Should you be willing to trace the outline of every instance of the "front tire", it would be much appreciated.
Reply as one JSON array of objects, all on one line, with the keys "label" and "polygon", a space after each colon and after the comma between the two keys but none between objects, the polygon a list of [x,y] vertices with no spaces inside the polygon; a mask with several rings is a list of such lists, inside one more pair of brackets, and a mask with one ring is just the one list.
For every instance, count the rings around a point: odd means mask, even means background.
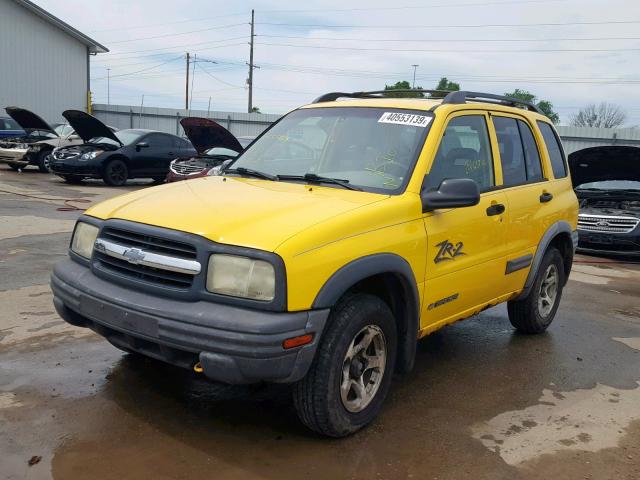
[{"label": "front tire", "polygon": [[50,150],[39,151],[36,161],[38,168],[41,173],[50,173],[50,168],[49,168],[52,151]]},{"label": "front tire", "polygon": [[128,169],[126,164],[123,160],[115,159],[110,161],[104,166],[103,177],[104,182],[108,185],[113,186],[121,186],[125,184],[128,178]]},{"label": "front tire", "polygon": [[565,280],[564,262],[560,253],[555,247],[550,247],[546,252],[540,265],[532,287],[527,296],[519,300],[509,301],[507,306],[510,323],[520,332],[530,334],[544,333],[553,320],[559,305]]},{"label": "front tire", "polygon": [[313,362],[307,375],[295,385],[293,390],[294,404],[300,420],[310,429],[323,435],[334,437],[343,437],[353,433],[370,423],[379,414],[390,386],[394,369],[397,349],[397,333],[395,320],[387,304],[377,297],[366,294],[357,294],[345,298],[333,309]]}]

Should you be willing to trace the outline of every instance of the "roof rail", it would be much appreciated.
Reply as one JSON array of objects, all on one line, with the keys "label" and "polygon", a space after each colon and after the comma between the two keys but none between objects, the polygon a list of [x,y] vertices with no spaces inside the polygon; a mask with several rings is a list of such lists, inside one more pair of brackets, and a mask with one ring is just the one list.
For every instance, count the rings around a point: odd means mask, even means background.
[{"label": "roof rail", "polygon": [[[515,107],[522,106],[533,112],[542,113],[537,106],[529,102],[507,96],[484,93],[465,91],[455,91],[447,95],[443,100],[442,104],[461,104],[465,103],[469,100],[484,101],[487,103],[493,103]],[[487,100],[492,100],[489,102],[485,101]]]},{"label": "roof rail", "polygon": [[384,94],[391,93],[395,94],[414,93],[427,93],[431,95],[431,98],[443,98],[450,94],[450,91],[440,90],[416,89],[393,89],[391,90],[387,90],[367,91],[347,93],[343,92],[332,92],[324,94],[315,99],[312,103],[317,103],[334,101],[340,98],[383,98]]},{"label": "roof rail", "polygon": [[439,90],[417,89],[394,89],[390,90],[367,91],[347,93],[343,92],[332,92],[324,94],[315,99],[312,103],[317,103],[334,101],[340,98],[383,98],[384,94],[391,93],[395,94],[414,93],[425,93],[429,94],[431,99],[436,98],[442,98],[442,104],[464,104],[469,100],[516,107],[520,106],[532,111],[543,114],[538,107],[531,103],[526,101],[506,96],[493,94],[467,91],[453,91]]}]

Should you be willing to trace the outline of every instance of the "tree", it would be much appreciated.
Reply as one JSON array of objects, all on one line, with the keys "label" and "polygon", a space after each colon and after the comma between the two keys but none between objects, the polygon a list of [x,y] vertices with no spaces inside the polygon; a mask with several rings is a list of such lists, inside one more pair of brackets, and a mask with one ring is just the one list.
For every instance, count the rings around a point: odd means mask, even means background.
[{"label": "tree", "polygon": [[459,91],[461,86],[457,83],[449,80],[445,77],[442,77],[439,82],[435,88],[435,90],[454,91]]},{"label": "tree", "polygon": [[627,117],[625,112],[619,105],[603,102],[598,105],[594,104],[587,105],[576,114],[571,115],[570,122],[571,126],[584,127],[616,128],[624,124]]},{"label": "tree", "polygon": [[514,98],[534,104],[539,110],[551,120],[554,124],[558,123],[560,119],[558,114],[553,110],[553,105],[550,101],[544,100],[538,100],[535,95],[525,90],[516,89],[512,92],[506,93],[504,95],[509,97]]},{"label": "tree", "polygon": [[[394,90],[408,90],[412,88],[410,83],[407,81],[400,81],[392,85],[385,85],[385,92],[383,95],[387,97],[401,97],[408,98],[406,97],[415,98],[422,98],[425,96],[420,92],[398,93],[391,92]],[[416,89],[421,89],[422,87],[417,86]]]},{"label": "tree", "polygon": [[260,114],[261,112],[259,107],[252,107],[250,114],[251,113],[256,113]]}]

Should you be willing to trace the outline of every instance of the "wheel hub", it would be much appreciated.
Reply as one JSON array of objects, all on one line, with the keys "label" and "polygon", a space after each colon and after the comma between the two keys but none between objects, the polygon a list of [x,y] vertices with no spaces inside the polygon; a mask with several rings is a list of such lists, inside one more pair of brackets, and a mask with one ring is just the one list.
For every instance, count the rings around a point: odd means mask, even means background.
[{"label": "wheel hub", "polygon": [[539,314],[543,317],[548,317],[552,310],[555,304],[558,292],[559,277],[557,268],[554,264],[550,264],[544,274],[540,287],[538,302],[538,308]]},{"label": "wheel hub", "polygon": [[345,355],[343,363],[341,382],[340,387],[341,399],[344,406],[349,412],[356,413],[366,408],[375,396],[381,384],[385,369],[387,352],[386,347],[386,340],[381,329],[375,325],[368,325],[361,330],[354,337]]}]

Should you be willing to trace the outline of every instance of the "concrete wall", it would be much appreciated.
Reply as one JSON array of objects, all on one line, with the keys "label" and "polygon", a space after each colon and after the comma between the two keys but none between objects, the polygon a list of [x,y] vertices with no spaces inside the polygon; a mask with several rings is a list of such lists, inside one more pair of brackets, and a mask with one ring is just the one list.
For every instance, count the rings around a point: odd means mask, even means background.
[{"label": "concrete wall", "polygon": [[120,129],[135,128],[152,129],[174,134],[183,135],[182,129],[179,124],[179,119],[190,116],[210,118],[224,126],[236,136],[257,136],[281,116],[274,114],[266,114],[211,111],[211,112],[196,110],[188,111],[165,108],[143,107],[141,112],[140,106],[93,104],[93,114],[106,124]]},{"label": "concrete wall", "polygon": [[640,129],[636,128],[628,128],[614,129],[583,127],[575,127],[561,126],[557,128],[567,154],[586,148],[598,146],[623,145],[640,146]]},{"label": "concrete wall", "polygon": [[86,110],[88,64],[87,47],[73,37],[29,11],[12,0],[0,0],[0,115],[5,115],[4,106],[19,106],[33,111],[49,122],[62,121],[61,113],[66,109],[75,109]]}]

